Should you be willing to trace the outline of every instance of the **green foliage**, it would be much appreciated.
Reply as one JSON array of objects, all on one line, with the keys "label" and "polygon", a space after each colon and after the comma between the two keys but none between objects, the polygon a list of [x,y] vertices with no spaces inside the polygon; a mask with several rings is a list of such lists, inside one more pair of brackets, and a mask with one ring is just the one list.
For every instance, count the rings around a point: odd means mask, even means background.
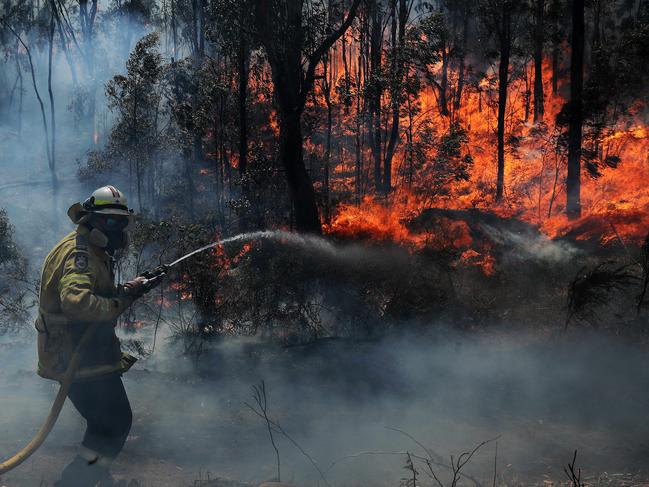
[{"label": "green foliage", "polygon": [[107,99],[109,108],[118,114],[120,118],[111,135],[111,142],[117,150],[123,150],[121,145],[126,139],[126,154],[130,160],[133,156],[128,153],[129,149],[138,151],[145,154],[149,154],[147,143],[152,144],[157,132],[157,118],[160,99],[159,84],[163,70],[162,65],[162,58],[157,48],[158,40],[158,33],[152,33],[141,39],[136,45],[127,62],[127,75],[116,75],[107,83],[106,90]]},{"label": "green foliage", "polygon": [[14,230],[4,209],[0,209],[0,334],[18,329],[27,322],[29,317],[28,310],[33,304],[36,296],[34,283],[28,282],[28,270],[27,261],[18,248],[14,240]]},{"label": "green foliage", "polygon": [[20,254],[13,239],[14,230],[9,221],[9,219],[5,209],[0,209],[0,265],[7,265],[20,259]]},{"label": "green foliage", "polygon": [[218,45],[226,52],[236,53],[240,47],[241,41],[247,46],[246,51],[251,50],[251,43],[254,42],[254,36],[249,33],[248,27],[253,25],[254,19],[252,13],[252,0],[215,0],[208,5],[210,15],[214,20],[213,24],[208,27],[207,36],[210,40]]},{"label": "green foliage", "polygon": [[439,83],[436,77],[436,65],[441,61],[442,55],[442,51],[446,48],[449,34],[444,14],[440,11],[432,11],[423,17],[418,26],[409,29],[407,40],[407,56],[414,60],[415,65],[423,72],[428,82],[435,86],[439,87]]},{"label": "green foliage", "polygon": [[[467,131],[457,122],[453,122],[447,132],[436,138],[433,127],[429,124],[424,125],[419,131],[418,140],[413,147],[413,154],[417,162],[419,177],[414,187],[416,191],[425,196],[432,197],[443,193],[451,181],[469,181],[470,171],[473,164],[473,160],[467,148],[468,138]],[[430,154],[433,150],[437,154],[430,162]]]},{"label": "green foliage", "polygon": [[158,6],[155,0],[112,0],[111,5],[107,8],[108,15],[113,16],[127,18],[131,21],[137,21],[141,23],[147,23],[154,19],[155,16],[158,12]]},{"label": "green foliage", "polygon": [[116,120],[112,128],[107,145],[103,150],[90,152],[85,165],[79,168],[79,177],[90,185],[96,185],[105,180],[106,175],[110,175],[114,183],[133,190],[128,192],[136,196],[140,211],[146,211],[147,206],[155,204],[155,175],[159,169],[161,157],[174,147],[175,139],[164,133],[164,122],[166,118],[166,106],[162,103],[166,85],[164,76],[167,68],[158,49],[159,37],[157,33],[151,33],[139,40],[130,55],[126,65],[126,73],[114,76],[106,85],[106,92],[108,107],[116,116]]}]

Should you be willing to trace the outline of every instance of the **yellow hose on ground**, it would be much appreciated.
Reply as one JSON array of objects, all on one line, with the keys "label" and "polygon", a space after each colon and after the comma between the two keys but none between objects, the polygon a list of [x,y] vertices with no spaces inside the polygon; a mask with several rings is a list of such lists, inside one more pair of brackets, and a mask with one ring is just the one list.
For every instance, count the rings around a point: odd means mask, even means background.
[{"label": "yellow hose on ground", "polygon": [[0,475],[14,469],[26,460],[40,447],[51,431],[57,420],[64,404],[79,365],[82,356],[82,352],[88,342],[93,336],[100,323],[93,323],[84,333],[71,358],[64,376],[59,390],[50,410],[49,414],[41,428],[31,441],[22,449],[13,456],[0,464]]}]

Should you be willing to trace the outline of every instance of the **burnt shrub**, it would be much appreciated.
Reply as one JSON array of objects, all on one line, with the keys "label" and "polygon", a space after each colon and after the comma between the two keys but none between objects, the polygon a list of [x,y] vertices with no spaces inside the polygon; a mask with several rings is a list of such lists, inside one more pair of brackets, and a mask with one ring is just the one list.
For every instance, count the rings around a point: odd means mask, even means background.
[{"label": "burnt shrub", "polygon": [[411,253],[394,245],[339,244],[317,237],[284,238],[280,235],[275,239],[267,239],[219,247],[187,262],[179,272],[182,291],[192,301],[198,312],[196,326],[190,331],[206,339],[227,335],[261,336],[268,339],[291,343],[334,337],[375,337],[405,323],[429,323],[453,309],[454,289],[439,255]]}]

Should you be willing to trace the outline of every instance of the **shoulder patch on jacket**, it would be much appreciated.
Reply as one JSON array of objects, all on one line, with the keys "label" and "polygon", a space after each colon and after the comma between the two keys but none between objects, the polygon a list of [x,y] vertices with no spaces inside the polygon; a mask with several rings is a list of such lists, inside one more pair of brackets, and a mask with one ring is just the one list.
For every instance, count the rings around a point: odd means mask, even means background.
[{"label": "shoulder patch on jacket", "polygon": [[75,255],[74,260],[75,268],[80,271],[84,271],[87,270],[88,266],[88,255],[85,253],[81,252],[77,252]]},{"label": "shoulder patch on jacket", "polygon": [[77,233],[75,240],[76,247],[79,251],[80,250],[86,251],[88,248],[88,243],[87,239],[84,235]]}]

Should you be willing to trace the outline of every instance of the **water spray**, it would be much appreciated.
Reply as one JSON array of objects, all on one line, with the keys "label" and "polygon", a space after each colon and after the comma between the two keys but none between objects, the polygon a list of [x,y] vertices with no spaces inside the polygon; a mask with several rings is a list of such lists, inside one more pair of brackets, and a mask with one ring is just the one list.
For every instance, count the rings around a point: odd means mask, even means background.
[{"label": "water spray", "polygon": [[160,281],[168,272],[171,268],[195,255],[218,246],[239,242],[247,242],[255,240],[265,239],[285,241],[295,245],[316,247],[321,252],[332,255],[336,253],[335,247],[329,242],[323,238],[311,235],[302,235],[280,230],[274,230],[272,231],[258,231],[239,234],[222,240],[218,240],[205,245],[186,254],[167,264],[162,264],[154,269],[140,274],[147,280],[144,284],[145,288],[149,290],[158,285]]}]

